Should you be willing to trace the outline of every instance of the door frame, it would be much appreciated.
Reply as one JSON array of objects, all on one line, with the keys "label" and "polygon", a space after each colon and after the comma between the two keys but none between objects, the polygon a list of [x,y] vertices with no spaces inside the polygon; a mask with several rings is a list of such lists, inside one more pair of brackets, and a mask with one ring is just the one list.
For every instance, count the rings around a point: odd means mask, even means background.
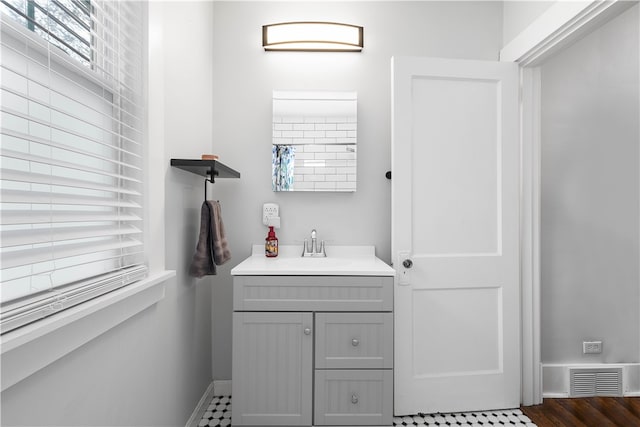
[{"label": "door frame", "polygon": [[609,1],[593,0],[588,2],[571,2],[557,1],[512,41],[500,51],[500,61],[515,62],[520,65],[521,102],[520,107],[521,192],[520,196],[521,222],[520,240],[521,274],[521,370],[521,404],[527,406],[542,403],[541,332],[540,242],[541,166],[541,92],[540,66],[543,62],[564,48],[639,2],[615,0]]}]

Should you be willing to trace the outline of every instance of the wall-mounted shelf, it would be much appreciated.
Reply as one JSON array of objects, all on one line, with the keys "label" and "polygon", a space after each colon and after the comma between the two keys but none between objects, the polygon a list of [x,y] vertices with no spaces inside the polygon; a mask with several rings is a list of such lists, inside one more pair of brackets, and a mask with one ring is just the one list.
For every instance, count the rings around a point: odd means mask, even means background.
[{"label": "wall-mounted shelf", "polygon": [[171,166],[199,175],[212,179],[217,178],[240,178],[240,173],[235,170],[216,160],[184,159],[171,159]]}]

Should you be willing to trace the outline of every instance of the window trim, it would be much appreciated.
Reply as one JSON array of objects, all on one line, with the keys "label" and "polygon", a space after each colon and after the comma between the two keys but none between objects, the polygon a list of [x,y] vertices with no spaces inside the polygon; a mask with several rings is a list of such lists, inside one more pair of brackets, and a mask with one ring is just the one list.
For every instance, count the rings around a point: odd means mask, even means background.
[{"label": "window trim", "polygon": [[123,322],[162,300],[165,296],[166,282],[176,276],[175,270],[166,270],[151,275],[140,281],[65,310],[34,323],[8,332],[0,337],[0,350],[3,372],[0,392],[7,389]]}]

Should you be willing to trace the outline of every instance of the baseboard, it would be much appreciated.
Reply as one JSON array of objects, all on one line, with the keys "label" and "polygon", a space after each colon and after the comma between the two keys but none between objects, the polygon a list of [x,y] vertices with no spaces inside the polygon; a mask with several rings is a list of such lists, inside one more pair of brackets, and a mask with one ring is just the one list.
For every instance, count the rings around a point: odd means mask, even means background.
[{"label": "baseboard", "polygon": [[580,368],[583,369],[593,369],[622,368],[622,384],[623,396],[628,397],[635,397],[640,396],[640,363],[627,363],[611,364],[603,363],[601,364],[542,364],[542,384],[543,398],[565,398],[570,396],[570,369]]},{"label": "baseboard", "polygon": [[569,398],[569,393],[559,393],[547,392],[543,392],[543,399],[554,399],[565,398]]},{"label": "baseboard", "polygon": [[232,380],[213,380],[213,396],[232,396]]},{"label": "baseboard", "polygon": [[207,388],[204,393],[190,417],[184,427],[198,427],[199,423],[203,416],[208,406],[214,395],[214,382],[211,382]]}]

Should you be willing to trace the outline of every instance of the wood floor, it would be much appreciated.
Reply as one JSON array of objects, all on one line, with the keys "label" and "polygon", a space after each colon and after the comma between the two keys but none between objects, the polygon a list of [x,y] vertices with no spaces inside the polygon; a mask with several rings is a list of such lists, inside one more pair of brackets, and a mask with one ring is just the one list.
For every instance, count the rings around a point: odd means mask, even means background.
[{"label": "wood floor", "polygon": [[521,411],[539,427],[609,427],[613,426],[626,427],[640,427],[640,397],[625,398],[609,397],[592,397],[588,398],[558,399],[544,399],[543,404],[534,406],[522,407]]}]

